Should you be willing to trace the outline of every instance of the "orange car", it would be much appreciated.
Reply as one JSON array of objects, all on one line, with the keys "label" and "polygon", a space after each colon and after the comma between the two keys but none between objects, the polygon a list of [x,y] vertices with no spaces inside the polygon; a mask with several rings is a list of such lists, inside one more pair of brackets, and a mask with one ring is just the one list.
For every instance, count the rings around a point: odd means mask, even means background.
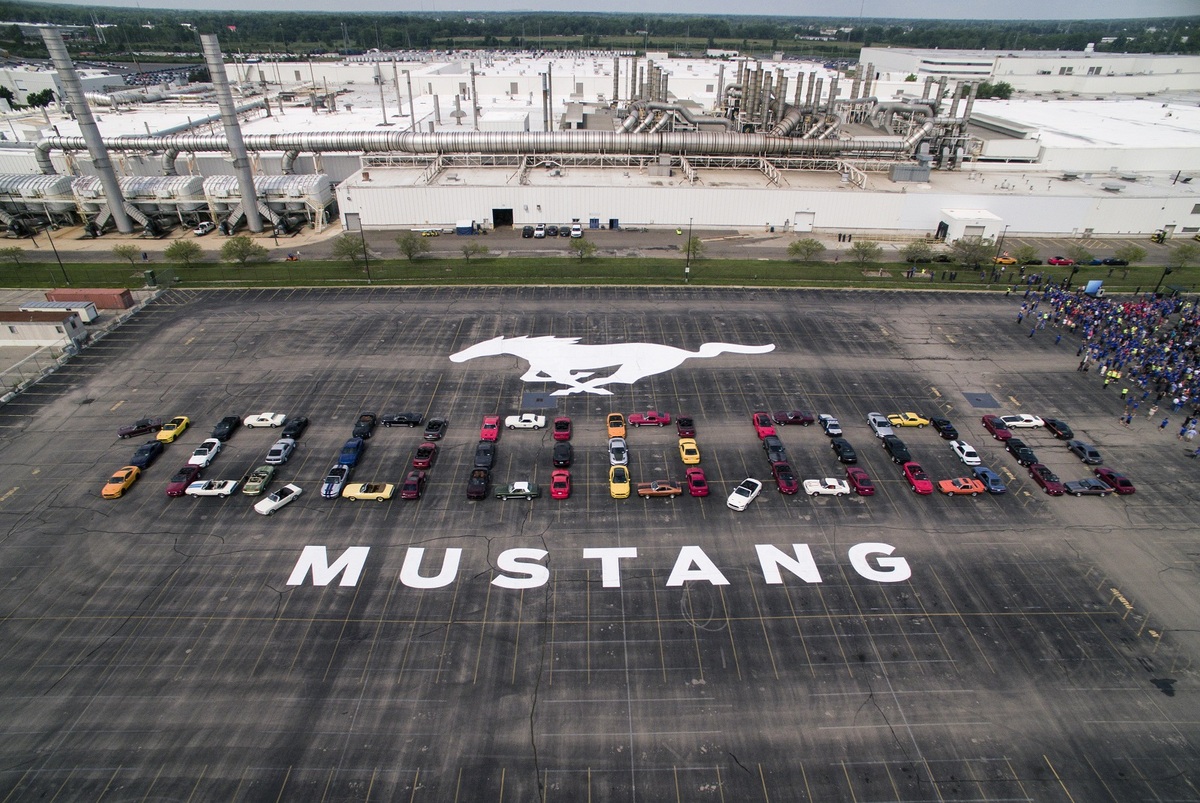
[{"label": "orange car", "polygon": [[939,491],[947,495],[964,495],[977,496],[986,491],[985,485],[980,481],[974,478],[968,477],[961,477],[957,478],[942,480],[938,484]]}]

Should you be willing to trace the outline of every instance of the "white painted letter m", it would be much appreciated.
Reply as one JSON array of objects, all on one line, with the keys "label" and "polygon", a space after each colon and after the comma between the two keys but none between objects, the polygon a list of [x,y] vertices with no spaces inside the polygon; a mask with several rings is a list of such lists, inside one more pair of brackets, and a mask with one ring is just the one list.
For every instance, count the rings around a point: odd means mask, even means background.
[{"label": "white painted letter m", "polygon": [[287,582],[289,586],[302,585],[311,568],[313,586],[328,586],[339,574],[343,574],[339,586],[356,586],[369,552],[369,547],[349,547],[335,563],[328,565],[326,547],[310,545],[305,547],[292,573]]}]

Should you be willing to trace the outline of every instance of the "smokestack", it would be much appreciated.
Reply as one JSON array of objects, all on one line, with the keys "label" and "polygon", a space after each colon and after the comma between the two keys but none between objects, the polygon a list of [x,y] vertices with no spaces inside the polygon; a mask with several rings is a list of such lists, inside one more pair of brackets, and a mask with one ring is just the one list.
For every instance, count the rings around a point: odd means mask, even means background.
[{"label": "smokestack", "polygon": [[257,233],[263,232],[263,222],[259,211],[252,169],[245,146],[218,40],[215,35],[206,34],[201,36],[202,47],[218,103],[219,109],[242,199],[242,207],[250,232]]},{"label": "smokestack", "polygon": [[947,76],[944,75],[939,78],[938,85],[937,95],[934,106],[935,111],[940,115],[946,92],[946,88],[948,80]]},{"label": "smokestack", "polygon": [[972,82],[969,86],[968,95],[963,116],[963,123],[964,127],[970,121],[973,107],[977,92],[978,87],[978,83]]},{"label": "smokestack", "polygon": [[628,99],[631,102],[637,99],[636,90],[636,83],[639,71],[638,64],[638,59],[636,56],[631,58],[631,65],[629,75],[629,86]]},{"label": "smokestack", "polygon": [[478,120],[480,108],[477,102],[476,85],[476,73],[473,62],[470,62],[470,69],[471,103],[472,107],[473,131],[479,131]]},{"label": "smokestack", "polygon": [[724,76],[725,66],[722,62],[719,66],[717,90],[715,108],[722,109],[724,108]]},{"label": "smokestack", "polygon": [[956,117],[959,104],[962,94],[963,86],[960,84],[956,84],[954,88],[949,115],[952,118]]},{"label": "smokestack", "polygon": [[410,130],[416,134],[416,126],[415,109],[413,95],[411,74],[409,70],[405,70],[406,79],[410,110]]},{"label": "smokestack", "polygon": [[611,100],[611,104],[614,108],[618,104],[619,98],[619,67],[620,61],[619,56],[614,56],[613,65],[613,88]]},{"label": "smokestack", "polygon": [[544,73],[541,74],[542,84],[542,100],[543,122],[543,131],[549,131],[549,125],[548,90],[547,77]]},{"label": "smokestack", "polygon": [[59,32],[49,27],[39,29],[73,109],[94,166],[103,186],[110,211],[119,232],[123,234],[133,233],[133,224],[124,207],[125,202],[114,170],[94,118],[87,103],[82,86]]},{"label": "smokestack", "polygon": [[553,91],[553,80],[552,75],[553,59],[547,65],[547,92],[548,94],[547,103],[549,126],[547,130],[551,131],[555,130]]},{"label": "smokestack", "polygon": [[868,63],[866,67],[866,71],[864,77],[863,96],[868,97],[871,95],[874,78],[874,67],[873,63]]},{"label": "smokestack", "polygon": [[928,100],[929,96],[934,80],[932,76],[926,76],[922,94],[922,101]]}]

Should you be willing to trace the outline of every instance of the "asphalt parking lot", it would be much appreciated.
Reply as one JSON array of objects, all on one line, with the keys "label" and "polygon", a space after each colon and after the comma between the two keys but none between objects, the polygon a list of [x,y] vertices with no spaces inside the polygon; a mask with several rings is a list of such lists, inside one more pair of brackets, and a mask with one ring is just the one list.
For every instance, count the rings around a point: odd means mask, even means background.
[{"label": "asphalt parking lot", "polygon": [[[1078,372],[1071,337],[1059,344],[1014,324],[1018,300],[983,294],[602,288],[172,291],[0,412],[2,565],[0,799],[361,800],[1196,800],[1200,711],[1197,704],[1196,464],[1173,434],[1143,419],[1121,428],[1117,392]],[[309,416],[312,423],[272,487],[295,481],[305,495],[270,518],[255,515],[250,497],[167,499],[164,483],[220,417],[265,411]],[[572,498],[469,502],[463,495],[483,414],[515,414],[527,392],[546,394],[546,414],[573,418]],[[319,484],[362,410],[447,415],[451,423],[422,500],[375,503],[320,499]],[[868,499],[779,495],[750,421],[751,411],[796,408],[837,414],[879,492]],[[610,499],[603,416],[650,409],[694,416],[710,498]],[[1061,416],[1139,486],[1133,497],[1048,498],[979,423],[989,411]],[[1010,486],[1005,496],[915,496],[865,425],[872,411],[944,413]],[[496,337],[580,338],[579,345],[658,344],[698,351],[705,342],[775,347],[767,353],[697,357],[629,384],[593,384],[615,370],[564,351],[570,381],[611,390],[548,396],[563,383],[522,380],[531,366],[510,353],[452,363],[448,356]],[[142,440],[118,440],[116,427],[143,416],[185,414],[194,424],[120,501],[100,499],[100,486]],[[499,439],[495,480],[549,482],[551,434],[508,430]],[[421,437],[420,429],[377,428],[353,480],[399,482]],[[633,480],[683,479],[674,427],[629,430]],[[792,426],[779,429],[800,478],[844,476],[819,428]],[[239,429],[203,476],[236,479],[261,462],[277,431]],[[934,481],[969,473],[931,428],[899,432]],[[1042,429],[1020,434],[1064,480],[1091,472]],[[744,514],[726,509],[725,495],[746,475],[767,483]],[[646,373],[652,347],[637,347],[622,367]]]}]

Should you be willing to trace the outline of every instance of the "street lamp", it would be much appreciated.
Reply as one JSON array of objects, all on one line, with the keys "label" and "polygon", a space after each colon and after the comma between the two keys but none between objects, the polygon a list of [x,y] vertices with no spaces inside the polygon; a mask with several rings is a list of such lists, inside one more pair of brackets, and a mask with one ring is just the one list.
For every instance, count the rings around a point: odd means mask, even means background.
[{"label": "street lamp", "polygon": [[367,278],[368,285],[371,285],[372,281],[369,266],[369,257],[367,245],[365,239],[365,233],[363,225],[360,220],[359,225],[360,238],[362,243],[365,270]]},{"label": "street lamp", "polygon": [[1164,268],[1163,272],[1160,277],[1154,288],[1153,293],[1157,295],[1162,284],[1166,276],[1173,272],[1173,268],[1168,266]]},{"label": "street lamp", "polygon": [[61,271],[65,282],[69,288],[71,284],[58,251],[51,235],[51,226],[47,226],[45,232]]},{"label": "street lamp", "polygon": [[692,223],[693,219],[690,216],[689,221],[687,240],[685,244],[685,250],[686,254],[685,259],[685,283],[689,283],[690,273],[690,260],[692,249]]}]

